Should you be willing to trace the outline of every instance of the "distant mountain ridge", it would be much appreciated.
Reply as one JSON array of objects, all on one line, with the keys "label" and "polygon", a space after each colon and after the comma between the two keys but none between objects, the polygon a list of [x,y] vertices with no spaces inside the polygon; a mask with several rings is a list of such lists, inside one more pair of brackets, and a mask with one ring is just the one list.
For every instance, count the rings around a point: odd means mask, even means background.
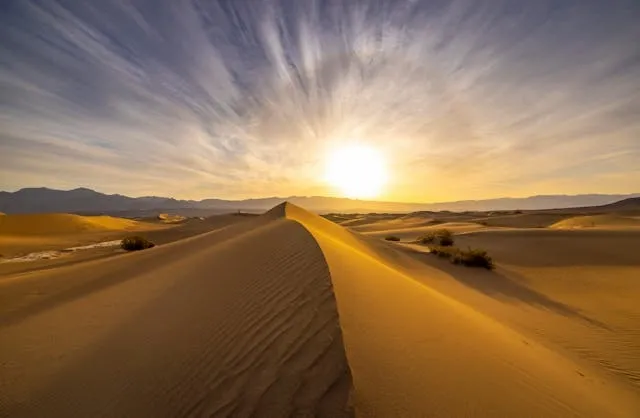
[{"label": "distant mountain ridge", "polygon": [[632,197],[626,199],[609,204],[600,207],[603,209],[620,210],[640,210],[640,197]]},{"label": "distant mountain ridge", "polygon": [[435,203],[412,203],[367,201],[343,198],[312,196],[273,197],[239,200],[210,199],[198,200],[182,200],[166,197],[149,196],[136,198],[117,194],[104,194],[84,187],[71,190],[57,190],[44,188],[26,188],[13,192],[0,192],[0,211],[8,214],[17,213],[52,213],[56,212],[77,213],[111,213],[145,211],[182,210],[253,211],[265,211],[280,203],[287,201],[317,212],[394,212],[439,211],[443,210],[456,211],[527,210],[532,210],[596,206],[613,204],[622,200],[640,198],[640,193],[623,195],[590,194],[584,195],[543,195],[524,198],[504,198]]}]

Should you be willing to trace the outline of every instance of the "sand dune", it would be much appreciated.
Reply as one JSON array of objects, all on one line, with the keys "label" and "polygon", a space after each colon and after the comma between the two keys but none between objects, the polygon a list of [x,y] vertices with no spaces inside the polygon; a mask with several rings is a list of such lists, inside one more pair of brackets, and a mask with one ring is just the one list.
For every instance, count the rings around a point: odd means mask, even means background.
[{"label": "sand dune", "polygon": [[359,232],[368,233],[373,233],[391,230],[397,230],[421,228],[431,227],[442,223],[436,221],[432,218],[413,217],[411,218],[401,218],[378,221],[373,220],[368,217],[365,219],[361,219],[358,225],[355,226],[348,223],[341,224],[344,226],[349,227]]},{"label": "sand dune", "polygon": [[564,220],[577,216],[569,212],[542,211],[538,212],[533,212],[503,214],[502,212],[467,212],[463,213],[441,212],[417,212],[406,215],[396,214],[366,214],[337,216],[333,215],[326,218],[341,225],[363,233],[374,233],[384,231],[395,231],[403,229],[409,229],[442,225],[442,224],[457,225],[471,224],[487,227],[518,228],[545,228]]},{"label": "sand dune", "polygon": [[179,215],[163,213],[158,215],[157,219],[162,222],[165,223],[176,223],[185,221],[186,217]]},{"label": "sand dune", "polygon": [[447,222],[424,226],[410,227],[404,227],[396,229],[371,230],[363,228],[361,229],[355,228],[355,230],[365,235],[381,238],[388,236],[395,236],[404,241],[414,241],[424,234],[441,229],[447,229],[455,233],[463,233],[475,231],[486,230],[507,229],[505,228],[489,227],[473,222]]},{"label": "sand dune", "polygon": [[84,216],[69,214],[39,214],[35,215],[29,214],[27,215],[6,215],[0,218],[0,235],[38,235],[71,234],[90,231],[128,230],[153,229],[153,225],[143,223],[128,219],[105,216]]},{"label": "sand dune", "polygon": [[[156,224],[106,216],[84,216],[69,214],[40,214],[36,215],[7,215],[0,217],[0,262],[18,258],[34,261],[59,258],[62,253],[66,257],[71,253],[65,250],[120,239],[128,233],[155,231],[170,228],[171,225]],[[16,265],[10,267],[3,263],[0,267],[0,275],[9,272],[14,272],[23,268]]]},{"label": "sand dune", "polygon": [[571,216],[563,213],[529,212],[519,214],[483,216],[479,218],[475,217],[474,221],[481,222],[487,226],[518,228],[545,228],[561,220]]},{"label": "sand dune", "polygon": [[568,218],[553,224],[549,227],[556,229],[585,228],[640,228],[640,219],[632,217],[628,217],[612,215],[593,215],[589,216],[580,216]]},{"label": "sand dune", "polygon": [[[134,254],[0,279],[0,357],[11,361],[0,361],[0,416],[85,416],[186,416],[245,417],[324,416],[399,417],[456,416],[634,417],[640,415],[640,389],[633,384],[640,337],[637,321],[620,322],[614,314],[597,316],[603,309],[587,305],[591,322],[542,298],[543,285],[534,290],[521,283],[519,291],[539,296],[537,305],[495,297],[507,293],[501,268],[496,272],[472,272],[465,283],[451,267],[376,239],[358,234],[294,206],[284,203],[261,216],[208,233]],[[599,350],[621,347],[626,359],[603,368]],[[570,331],[563,346],[554,333],[538,333],[540,317],[547,328]],[[592,344],[586,339],[599,331],[611,345]],[[624,334],[603,330],[608,326],[624,328]],[[570,343],[587,344],[575,349]]]},{"label": "sand dune", "polygon": [[[259,219],[114,260],[79,265],[2,282],[2,331],[0,335],[2,358],[12,358],[11,366],[2,361],[0,415],[5,416],[57,416],[349,416],[350,382],[328,269],[318,245],[302,226],[281,216],[270,214]],[[41,295],[37,300],[27,297],[36,288]]]},{"label": "sand dune", "polygon": [[640,231],[626,230],[565,230],[543,229],[519,230],[513,229],[475,232],[456,236],[456,242],[463,247],[467,246],[485,248],[499,260],[508,264],[544,267],[545,266],[580,266],[601,265],[624,266],[640,266],[640,254],[637,249],[637,244],[640,240]]},{"label": "sand dune", "polygon": [[113,241],[120,242],[126,235],[137,234],[142,235],[157,245],[161,245],[215,230],[225,228],[252,218],[248,216],[239,216],[234,213],[224,215],[216,215],[206,218],[190,218],[180,222],[167,225],[159,222],[156,216],[155,224],[148,222],[137,222],[135,230],[86,230],[70,234],[24,235],[0,235],[0,277],[10,274],[22,273],[45,268],[51,268],[101,258],[110,257],[116,255],[120,252],[119,245],[112,245]]},{"label": "sand dune", "polygon": [[[417,273],[413,266],[399,264],[400,257],[374,258],[371,251],[363,251],[352,242],[357,236],[347,235],[336,225],[321,219],[310,221],[307,213],[291,207],[290,216],[301,221],[315,235],[328,261],[336,294],[347,355],[354,379],[356,409],[364,416],[578,416],[632,416],[640,410],[634,390],[610,380],[605,388],[598,379],[605,379],[597,369],[586,371],[584,364],[570,355],[558,353],[535,341],[531,335],[522,334],[452,297],[421,284],[408,275]],[[420,275],[446,279],[444,272],[422,266]]]}]

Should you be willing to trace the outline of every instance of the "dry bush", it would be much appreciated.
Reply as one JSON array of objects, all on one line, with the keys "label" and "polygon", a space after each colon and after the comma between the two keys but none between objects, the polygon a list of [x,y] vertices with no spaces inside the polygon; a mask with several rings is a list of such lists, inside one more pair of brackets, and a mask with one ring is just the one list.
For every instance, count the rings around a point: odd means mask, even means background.
[{"label": "dry bush", "polygon": [[446,229],[438,229],[440,230],[435,230],[419,237],[417,241],[422,244],[432,244],[442,246],[452,246],[454,243],[453,235],[452,232]]},{"label": "dry bush", "polygon": [[462,250],[456,247],[446,246],[434,246],[430,248],[430,253],[439,257],[449,259],[452,263],[472,267],[482,267],[490,270],[494,268],[493,260],[492,259],[485,250],[479,249],[474,249]]},{"label": "dry bush", "polygon": [[123,250],[130,251],[135,251],[142,250],[154,247],[155,244],[143,237],[139,236],[133,236],[129,237],[126,237],[122,240],[120,245]]}]

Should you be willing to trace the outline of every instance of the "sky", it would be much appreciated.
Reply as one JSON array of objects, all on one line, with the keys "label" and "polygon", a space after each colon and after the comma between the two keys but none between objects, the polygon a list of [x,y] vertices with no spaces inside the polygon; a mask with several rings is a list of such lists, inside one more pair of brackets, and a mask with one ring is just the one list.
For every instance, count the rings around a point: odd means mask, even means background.
[{"label": "sky", "polygon": [[425,202],[542,194],[625,193],[640,192],[640,3],[636,0],[490,0],[486,1],[354,0],[102,0],[98,1],[2,0],[0,10],[0,190],[13,191],[23,187],[92,188],[101,192],[197,199],[305,195],[340,195],[322,176],[327,153],[352,142],[368,144],[384,155],[390,179],[378,200]]}]

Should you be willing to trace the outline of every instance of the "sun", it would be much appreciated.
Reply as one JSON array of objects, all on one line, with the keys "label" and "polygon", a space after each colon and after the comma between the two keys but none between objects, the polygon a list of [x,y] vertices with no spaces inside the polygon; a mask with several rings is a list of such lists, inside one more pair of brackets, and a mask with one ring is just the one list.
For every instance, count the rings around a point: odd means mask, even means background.
[{"label": "sun", "polygon": [[351,144],[336,149],[329,153],[326,164],[326,180],[333,186],[339,189],[344,196],[352,198],[371,198],[379,196],[387,180],[387,172],[385,160],[382,154],[374,148],[363,144]]}]

